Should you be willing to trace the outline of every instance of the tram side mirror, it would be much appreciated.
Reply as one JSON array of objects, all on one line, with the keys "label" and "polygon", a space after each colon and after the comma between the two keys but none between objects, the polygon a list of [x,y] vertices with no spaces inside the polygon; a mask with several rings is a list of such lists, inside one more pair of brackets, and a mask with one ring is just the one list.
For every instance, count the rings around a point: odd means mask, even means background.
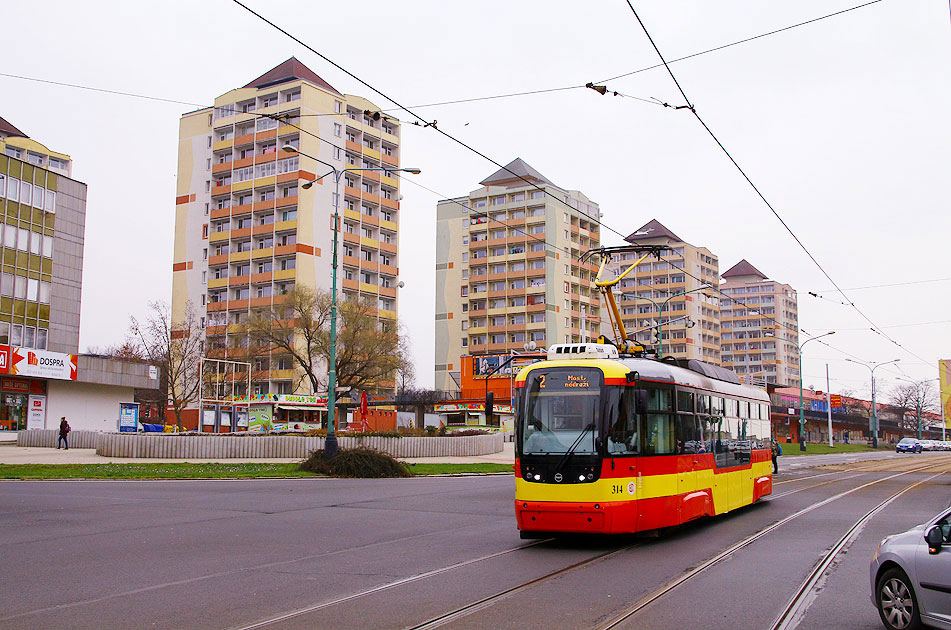
[{"label": "tram side mirror", "polygon": [[644,389],[636,389],[634,392],[634,410],[636,414],[646,413],[648,406],[648,390]]},{"label": "tram side mirror", "polygon": [[929,554],[935,554],[939,553],[942,547],[944,540],[943,534],[941,528],[938,526],[934,526],[928,530],[925,536],[925,539],[929,547]]}]

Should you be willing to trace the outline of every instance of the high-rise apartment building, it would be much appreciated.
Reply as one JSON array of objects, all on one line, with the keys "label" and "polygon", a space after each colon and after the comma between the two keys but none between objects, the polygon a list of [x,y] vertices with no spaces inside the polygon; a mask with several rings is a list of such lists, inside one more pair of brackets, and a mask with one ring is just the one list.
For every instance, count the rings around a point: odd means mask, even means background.
[{"label": "high-rise apartment building", "polygon": [[599,247],[599,206],[582,193],[559,187],[519,158],[480,182],[481,186],[463,197],[441,201],[437,206],[435,388],[449,391],[458,389],[462,355],[509,354],[532,342],[538,347],[595,338],[600,325],[600,299],[591,282],[597,271],[595,263],[580,263],[578,257],[589,249]]},{"label": "high-rise apartment building", "polygon": [[[664,248],[660,259],[650,256],[615,286],[615,295],[627,334],[645,347],[658,348],[656,333],[660,328],[663,355],[704,361],[720,365],[720,331],[718,302],[715,292],[704,288],[718,286],[718,259],[707,248],[690,245],[654,219],[625,238],[630,244],[659,246]],[[605,270],[605,278],[616,277],[641,257],[639,253],[616,254]],[[605,317],[601,329],[606,336],[613,338],[608,321]]]},{"label": "high-rise apartment building", "polygon": [[763,382],[798,387],[800,382],[798,347],[798,312],[796,291],[790,286],[772,280],[744,259],[722,274],[720,310],[721,320],[721,356],[723,365],[732,369],[748,382]]},{"label": "high-rise apartment building", "polygon": [[[178,181],[173,270],[173,319],[180,321],[189,302],[198,311],[206,334],[206,356],[219,358],[246,356],[248,341],[241,329],[255,309],[269,307],[296,285],[330,290],[334,206],[339,203],[338,298],[367,300],[382,327],[397,320],[399,193],[399,167],[400,125],[398,120],[380,114],[377,106],[362,97],[342,94],[293,57],[240,88],[222,94],[211,107],[185,114],[180,121]],[[250,395],[309,393],[310,382],[301,378],[289,356],[254,352]],[[297,148],[300,155],[281,150],[285,144]],[[343,173],[337,186],[332,170]],[[307,189],[303,185],[329,173]]]}]

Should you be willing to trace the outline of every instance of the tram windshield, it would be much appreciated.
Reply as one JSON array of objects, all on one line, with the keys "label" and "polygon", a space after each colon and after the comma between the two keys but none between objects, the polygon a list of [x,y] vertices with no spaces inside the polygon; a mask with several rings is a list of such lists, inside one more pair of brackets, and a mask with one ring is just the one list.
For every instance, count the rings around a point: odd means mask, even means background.
[{"label": "tram windshield", "polygon": [[582,455],[597,453],[596,442],[598,436],[602,375],[600,370],[592,368],[553,368],[544,372],[537,370],[529,374],[524,392],[521,434],[521,453],[526,454],[564,454],[569,452]]}]

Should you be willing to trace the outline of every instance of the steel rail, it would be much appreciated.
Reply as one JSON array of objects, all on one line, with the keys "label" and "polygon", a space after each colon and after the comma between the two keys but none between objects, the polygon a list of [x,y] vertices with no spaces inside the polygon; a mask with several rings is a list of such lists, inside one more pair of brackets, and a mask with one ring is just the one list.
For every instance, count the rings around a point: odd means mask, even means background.
[{"label": "steel rail", "polygon": [[920,472],[940,466],[947,466],[946,461],[890,475],[881,479],[872,481],[832,496],[801,509],[745,538],[651,593],[601,625],[596,626],[596,630],[608,630],[616,627],[648,606],[698,575],[791,521],[844,497],[864,489],[911,473]]},{"label": "steel rail", "polygon": [[942,471],[934,475],[914,483],[897,492],[868,512],[854,524],[833,546],[802,583],[772,626],[770,630],[790,630],[798,625],[812,601],[809,596],[815,591],[820,580],[826,573],[839,553],[848,547],[856,536],[873,517],[903,494],[948,472]]}]

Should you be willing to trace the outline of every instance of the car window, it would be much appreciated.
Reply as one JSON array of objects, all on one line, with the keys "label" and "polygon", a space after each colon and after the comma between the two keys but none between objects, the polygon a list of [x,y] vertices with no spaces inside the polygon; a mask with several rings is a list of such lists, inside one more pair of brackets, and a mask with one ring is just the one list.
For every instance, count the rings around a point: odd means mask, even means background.
[{"label": "car window", "polygon": [[947,543],[951,542],[951,514],[946,514],[943,518],[936,522],[935,524],[940,527],[943,535],[944,542]]}]

